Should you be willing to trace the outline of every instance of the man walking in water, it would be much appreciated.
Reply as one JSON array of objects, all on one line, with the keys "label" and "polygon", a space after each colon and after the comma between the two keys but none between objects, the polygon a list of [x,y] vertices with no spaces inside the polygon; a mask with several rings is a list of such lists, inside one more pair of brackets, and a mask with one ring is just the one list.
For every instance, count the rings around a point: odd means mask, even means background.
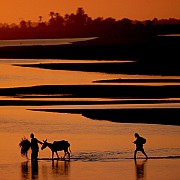
[{"label": "man walking in water", "polygon": [[133,143],[136,144],[136,150],[134,152],[134,159],[136,159],[136,157],[137,151],[141,151],[146,157],[147,160],[148,158],[148,157],[144,150],[143,145],[144,144],[146,143],[146,139],[138,135],[140,134],[136,133],[134,135],[136,139]]},{"label": "man walking in water", "polygon": [[30,134],[31,142],[31,148],[32,152],[31,154],[31,158],[32,162],[34,159],[36,161],[38,156],[39,148],[38,143],[43,144],[43,143],[35,138],[33,133]]}]

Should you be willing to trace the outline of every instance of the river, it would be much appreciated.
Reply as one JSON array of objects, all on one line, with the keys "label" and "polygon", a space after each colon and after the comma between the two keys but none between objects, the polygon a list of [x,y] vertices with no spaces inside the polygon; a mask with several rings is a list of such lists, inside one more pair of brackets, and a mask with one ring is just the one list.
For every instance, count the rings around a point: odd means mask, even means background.
[{"label": "river", "polygon": [[[174,98],[170,99],[178,102],[155,103],[158,97],[152,105],[152,99],[147,99],[150,103],[137,103],[140,99],[133,99],[136,103],[128,103],[131,97],[118,98],[98,97],[76,97],[70,96],[65,97],[61,94],[51,94],[51,90],[49,94],[34,94],[26,93],[15,95],[1,95],[0,100],[12,101],[17,100],[17,105],[0,105],[0,137],[1,141],[0,152],[0,173],[3,180],[18,179],[26,180],[29,179],[88,179],[144,179],[178,179],[178,167],[180,164],[180,143],[179,139],[180,135],[180,127],[177,125],[171,125],[140,123],[127,123],[115,122],[104,119],[95,119],[85,116],[81,113],[63,112],[62,113],[46,111],[41,110],[54,109],[105,109],[111,109],[134,108],[151,108],[174,107],[179,108],[179,98]],[[110,85],[106,82],[102,83],[94,81],[100,80],[115,79],[129,79],[133,78],[142,79],[180,79],[180,77],[166,77],[147,75],[109,74],[108,73],[64,70],[56,70],[17,66],[19,64],[60,63],[71,63],[88,62],[80,60],[76,61],[59,59],[55,60],[47,59],[0,59],[0,89],[13,88],[31,87],[53,85],[70,85],[74,86],[79,85]],[[54,161],[54,164],[49,160],[39,160],[37,164],[32,164],[20,155],[20,149],[18,145],[22,137],[29,138],[30,133],[34,133],[37,138],[42,141],[46,139],[50,142],[64,139],[69,141],[71,145],[72,155],[71,161]],[[145,146],[146,152],[150,158],[146,161],[139,159],[135,164],[133,158],[133,153],[135,148],[133,143],[135,131],[147,139]],[[129,83],[124,82],[120,85],[133,85],[150,86],[179,85],[179,82],[159,82],[137,82]],[[38,153],[41,159],[51,157],[51,152],[48,148]],[[52,105],[36,105],[36,101],[52,101]],[[35,101],[32,105],[28,104],[24,105],[18,105],[18,102],[27,101]],[[70,104],[55,104],[62,101],[71,102]],[[144,158],[142,154],[138,152],[138,158]],[[91,102],[101,102],[98,104],[85,104]],[[115,82],[111,84],[116,86],[120,84]],[[140,173],[138,168],[146,170]],[[113,103],[118,100],[124,103]],[[97,61],[90,61],[90,63],[97,63]],[[63,156],[63,151],[58,153]],[[100,63],[108,63],[105,60]],[[77,103],[81,100],[81,104]],[[28,155],[30,158],[30,151]]]}]

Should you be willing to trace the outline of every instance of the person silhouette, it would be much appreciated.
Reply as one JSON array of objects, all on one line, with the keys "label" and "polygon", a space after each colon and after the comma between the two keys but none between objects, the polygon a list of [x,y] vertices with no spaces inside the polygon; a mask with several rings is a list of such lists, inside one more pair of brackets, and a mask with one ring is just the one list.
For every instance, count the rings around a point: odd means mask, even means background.
[{"label": "person silhouette", "polygon": [[133,143],[136,144],[136,148],[134,152],[134,159],[136,159],[136,157],[137,151],[141,151],[146,157],[147,160],[148,158],[148,157],[144,150],[143,145],[144,144],[146,143],[146,139],[142,137],[137,133],[134,134],[134,135],[136,139]]},{"label": "person silhouette", "polygon": [[31,142],[31,152],[32,150],[31,155],[31,161],[35,161],[34,160],[36,161],[38,157],[39,148],[38,143],[40,144],[44,144],[42,142],[35,138],[33,133],[30,134]]}]

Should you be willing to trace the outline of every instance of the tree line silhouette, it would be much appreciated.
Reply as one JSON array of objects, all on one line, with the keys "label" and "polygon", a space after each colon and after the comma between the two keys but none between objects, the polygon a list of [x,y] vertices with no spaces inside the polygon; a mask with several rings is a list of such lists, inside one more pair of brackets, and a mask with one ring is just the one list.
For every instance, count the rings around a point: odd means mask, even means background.
[{"label": "tree line silhouette", "polygon": [[51,12],[49,14],[50,18],[47,22],[43,21],[43,17],[39,15],[39,21],[35,23],[34,22],[22,20],[18,25],[16,24],[11,25],[5,24],[0,26],[0,39],[20,39],[43,38],[61,38],[84,37],[109,37],[126,36],[130,37],[147,36],[167,34],[180,34],[180,19],[176,19],[172,18],[168,19],[164,19],[158,20],[156,17],[152,20],[141,21],[135,20],[131,20],[127,18],[124,18],[120,20],[117,20],[111,17],[107,18],[98,17],[93,19],[86,14],[83,8],[78,8],[76,13],[66,14],[62,17],[59,13]]}]

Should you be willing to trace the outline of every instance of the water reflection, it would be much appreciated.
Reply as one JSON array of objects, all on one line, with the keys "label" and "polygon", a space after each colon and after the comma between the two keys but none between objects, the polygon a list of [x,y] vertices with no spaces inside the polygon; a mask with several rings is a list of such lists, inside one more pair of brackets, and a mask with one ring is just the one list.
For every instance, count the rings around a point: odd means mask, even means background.
[{"label": "water reflection", "polygon": [[39,172],[38,165],[38,161],[31,161],[31,175],[32,179],[38,179],[38,170]]},{"label": "water reflection", "polygon": [[145,165],[147,161],[147,160],[140,161],[134,160],[135,164],[136,172],[136,180],[145,180],[145,176],[146,178],[145,173]]},{"label": "water reflection", "polygon": [[30,179],[31,176],[31,179],[38,179],[38,161],[32,161],[31,163],[31,167],[28,162],[28,161],[26,162],[22,162],[21,165],[22,178],[23,180]]},{"label": "water reflection", "polygon": [[64,175],[68,175],[69,169],[70,161],[66,161],[60,162],[57,160],[56,162],[52,161],[52,173],[55,174]]},{"label": "water reflection", "polygon": [[29,179],[30,171],[29,173],[28,160],[27,162],[23,162],[21,163],[21,167],[22,179],[24,180]]},{"label": "water reflection", "polygon": [[44,178],[46,179],[63,178],[68,178],[70,163],[70,161],[60,161],[56,160],[58,161],[52,161],[52,165],[51,162],[46,162],[45,164],[37,161],[35,161],[29,162],[31,161],[23,162],[21,164],[21,174],[22,180],[24,180],[35,179],[35,180]]}]

